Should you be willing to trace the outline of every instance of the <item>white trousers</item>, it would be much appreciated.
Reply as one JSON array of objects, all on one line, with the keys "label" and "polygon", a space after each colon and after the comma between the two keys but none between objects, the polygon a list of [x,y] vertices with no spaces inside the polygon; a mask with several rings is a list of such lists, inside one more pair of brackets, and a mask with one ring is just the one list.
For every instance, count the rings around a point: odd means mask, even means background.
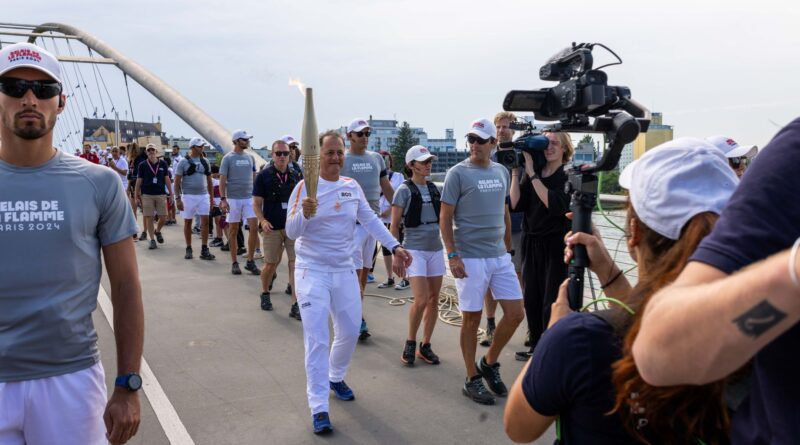
[{"label": "white trousers", "polygon": [[[359,283],[355,271],[333,272],[323,272],[304,269],[295,269],[295,278],[297,299],[302,318],[305,349],[305,365],[307,377],[307,393],[309,406],[312,414],[329,411],[329,381],[338,382],[344,379],[358,341],[362,312]],[[333,321],[334,338],[330,349],[329,315]]]},{"label": "white trousers", "polygon": [[103,419],[107,396],[102,364],[98,362],[93,366],[73,373],[39,379],[15,382],[0,383],[0,445],[104,445],[108,443],[105,437],[106,429]]}]

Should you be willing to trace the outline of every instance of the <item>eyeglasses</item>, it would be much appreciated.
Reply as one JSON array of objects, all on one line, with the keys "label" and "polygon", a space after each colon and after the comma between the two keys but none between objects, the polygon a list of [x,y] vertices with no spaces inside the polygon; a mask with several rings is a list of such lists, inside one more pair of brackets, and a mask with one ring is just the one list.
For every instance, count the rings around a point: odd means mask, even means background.
[{"label": "eyeglasses", "polygon": [[282,157],[289,156],[290,154],[290,152],[286,151],[275,151],[274,153],[273,151],[273,156]]},{"label": "eyeglasses", "polygon": [[48,80],[39,80],[31,81],[8,77],[4,77],[0,79],[0,92],[15,98],[22,98],[29,89],[32,90],[36,98],[41,99],[49,99],[59,95],[62,91],[62,85],[56,81]]},{"label": "eyeglasses", "polygon": [[486,144],[490,142],[490,139],[484,139],[474,135],[471,134],[467,136],[467,139],[468,143],[473,144],[478,143],[476,144],[482,145]]},{"label": "eyeglasses", "polygon": [[741,157],[737,157],[733,158],[728,158],[729,164],[732,168],[737,169],[741,167],[744,163],[745,162],[745,158]]},{"label": "eyeglasses", "polygon": [[359,137],[365,136],[368,137],[371,135],[371,132],[367,130],[368,131],[365,131],[353,132],[353,134]]}]

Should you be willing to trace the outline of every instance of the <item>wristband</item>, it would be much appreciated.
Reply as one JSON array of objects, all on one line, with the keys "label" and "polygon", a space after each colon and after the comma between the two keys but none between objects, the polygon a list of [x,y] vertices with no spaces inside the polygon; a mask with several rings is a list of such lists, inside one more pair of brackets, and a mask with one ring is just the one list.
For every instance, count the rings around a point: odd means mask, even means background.
[{"label": "wristband", "polygon": [[510,249],[512,250],[508,250],[507,253],[510,254],[511,257],[514,257],[515,255],[515,249]]},{"label": "wristband", "polygon": [[220,201],[226,201],[227,199],[226,197],[222,197],[221,196]]},{"label": "wristband", "polygon": [[450,252],[452,253],[448,253],[447,256],[448,260],[451,259],[456,258],[454,257],[459,257],[459,253],[457,252]]},{"label": "wristband", "polygon": [[606,283],[602,285],[601,284],[601,289],[605,289],[609,286],[615,281],[622,275],[623,271],[620,269],[618,273]]},{"label": "wristband", "polygon": [[798,279],[797,271],[796,269],[798,250],[800,247],[800,237],[799,237],[793,244],[789,258],[789,271],[790,277],[792,281],[796,287],[800,287],[800,279]]}]

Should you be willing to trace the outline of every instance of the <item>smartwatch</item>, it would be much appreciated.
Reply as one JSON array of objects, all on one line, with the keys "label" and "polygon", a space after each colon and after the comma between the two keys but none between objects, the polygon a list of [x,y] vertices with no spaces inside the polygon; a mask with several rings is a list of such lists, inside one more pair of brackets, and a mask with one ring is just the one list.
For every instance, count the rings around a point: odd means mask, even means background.
[{"label": "smartwatch", "polygon": [[399,244],[397,245],[393,248],[391,250],[392,255],[394,255],[396,251],[399,247],[403,247],[401,246],[403,245]]},{"label": "smartwatch", "polygon": [[512,250],[508,250],[507,253],[510,254],[511,257],[514,257],[515,255],[515,249],[510,249]]},{"label": "smartwatch", "polygon": [[121,387],[133,392],[138,391],[142,386],[142,377],[135,373],[130,373],[122,376],[118,376],[115,381],[115,387]]},{"label": "smartwatch", "polygon": [[448,260],[459,256],[458,252],[452,252],[447,254],[447,258]]},{"label": "smartwatch", "polygon": [[226,201],[227,198],[226,197],[222,197],[221,196],[220,201]]}]

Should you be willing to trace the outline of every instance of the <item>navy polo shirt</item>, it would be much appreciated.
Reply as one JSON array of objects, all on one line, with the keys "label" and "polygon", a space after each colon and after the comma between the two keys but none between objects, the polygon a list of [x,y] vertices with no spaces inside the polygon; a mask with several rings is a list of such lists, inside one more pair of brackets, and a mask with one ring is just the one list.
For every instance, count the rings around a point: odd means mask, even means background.
[{"label": "navy polo shirt", "polygon": [[149,160],[145,160],[138,165],[137,178],[142,179],[141,188],[142,195],[166,195],[166,179],[169,175],[168,167],[165,161],[159,160],[157,164],[151,164]]},{"label": "navy polo shirt", "polygon": [[273,164],[259,172],[254,181],[253,190],[252,194],[262,198],[266,198],[271,195],[273,188],[281,190],[285,190],[286,201],[282,202],[269,201],[264,199],[262,207],[262,211],[266,219],[272,226],[274,230],[280,230],[285,229],[289,196],[296,185],[302,177],[302,173],[293,170],[288,167],[286,173],[279,173]]},{"label": "navy polo shirt", "polygon": [[[731,274],[744,267],[790,247],[800,235],[800,174],[796,171],[800,166],[800,119],[796,119],[781,130],[753,161],[710,235],[703,240],[691,260],[706,263],[726,273]],[[765,445],[800,444],[800,325],[796,325],[755,354],[753,366],[753,376],[751,392],[732,419],[732,444]]]}]

